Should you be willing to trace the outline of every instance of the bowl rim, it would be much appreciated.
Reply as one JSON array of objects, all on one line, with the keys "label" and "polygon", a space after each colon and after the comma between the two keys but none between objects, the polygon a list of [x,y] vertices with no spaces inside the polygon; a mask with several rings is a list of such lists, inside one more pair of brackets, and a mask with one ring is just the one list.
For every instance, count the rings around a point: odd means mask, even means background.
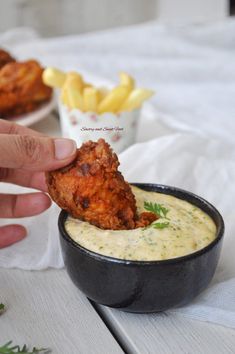
[{"label": "bowl rim", "polygon": [[[90,250],[82,246],[72,239],[67,232],[65,228],[65,222],[69,214],[66,210],[61,210],[58,219],[58,225],[60,234],[69,244],[77,249],[81,252],[94,258],[99,261],[110,263],[116,263],[124,265],[133,266],[148,266],[170,264],[176,264],[182,262],[186,262],[198,257],[208,252],[218,244],[222,239],[224,234],[225,228],[224,222],[223,218],[220,213],[213,205],[203,198],[193,193],[180,188],[162,184],[148,183],[129,183],[134,186],[135,186],[144,190],[154,191],[158,193],[166,194],[174,196],[177,198],[187,201],[201,209],[215,221],[216,216],[218,221],[216,236],[214,240],[205,247],[195,252],[182,256],[168,259],[160,260],[149,260],[145,261],[135,260],[122,259],[100,254]],[[182,196],[186,195],[194,200],[189,201]],[[213,216],[202,208],[208,208]],[[197,202],[204,207],[201,207],[193,203],[193,201]],[[174,194],[179,193],[183,198]],[[156,188],[159,190],[154,190],[150,188]]]}]

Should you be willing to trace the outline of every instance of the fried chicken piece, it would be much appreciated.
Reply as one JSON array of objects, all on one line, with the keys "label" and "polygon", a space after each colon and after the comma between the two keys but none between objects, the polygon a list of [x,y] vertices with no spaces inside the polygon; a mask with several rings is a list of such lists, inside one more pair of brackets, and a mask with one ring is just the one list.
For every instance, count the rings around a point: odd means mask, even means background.
[{"label": "fried chicken piece", "polygon": [[148,226],[149,225],[153,222],[160,218],[155,214],[151,212],[142,212],[137,219],[135,223],[135,228],[144,227]]},{"label": "fried chicken piece", "polygon": [[89,141],[85,143],[78,149],[76,158],[71,164],[66,167],[46,174],[47,182],[49,193],[52,198],[61,208],[66,210],[74,217],[86,221],[103,229],[121,230],[122,229],[131,229],[148,225],[158,218],[154,213],[143,212],[139,217],[137,214],[136,201],[130,186],[124,179],[122,175],[118,170],[119,162],[117,156],[103,139],[99,139],[98,142]]},{"label": "fried chicken piece", "polygon": [[15,62],[7,64],[0,70],[0,117],[5,118],[15,116],[35,110],[43,103],[49,100],[52,94],[52,89],[45,85],[42,81],[42,75],[43,69],[36,60],[30,60],[25,62]]},{"label": "fried chicken piece", "polygon": [[11,62],[15,62],[15,59],[6,51],[2,49],[0,49],[0,69],[7,64]]}]

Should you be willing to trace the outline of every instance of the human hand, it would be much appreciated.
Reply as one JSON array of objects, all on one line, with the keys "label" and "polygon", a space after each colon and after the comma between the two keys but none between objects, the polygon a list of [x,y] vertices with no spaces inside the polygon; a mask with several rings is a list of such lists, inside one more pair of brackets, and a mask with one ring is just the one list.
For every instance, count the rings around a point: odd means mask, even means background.
[{"label": "human hand", "polygon": [[[66,165],[75,158],[76,150],[76,144],[73,140],[58,138],[51,138],[40,134],[30,129],[0,119],[0,182],[6,182],[37,189],[42,192],[31,193],[18,195],[8,194],[0,194],[0,218],[18,218],[40,214],[51,205],[51,201],[49,197],[45,192],[47,192],[44,171],[56,169]],[[0,248],[8,246],[22,239],[26,236],[26,230],[22,225],[15,224],[0,227]]]}]

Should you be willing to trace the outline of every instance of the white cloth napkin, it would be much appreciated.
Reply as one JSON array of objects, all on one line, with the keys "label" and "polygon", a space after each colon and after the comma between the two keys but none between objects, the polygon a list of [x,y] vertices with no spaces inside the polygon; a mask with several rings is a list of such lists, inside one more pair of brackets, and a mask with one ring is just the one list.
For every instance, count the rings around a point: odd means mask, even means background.
[{"label": "white cloth napkin", "polygon": [[[21,29],[21,37],[17,31],[0,35],[0,44],[4,45],[21,58],[35,57],[45,64],[89,72],[101,76],[114,79],[120,69],[134,74],[141,86],[156,88],[157,93],[152,101],[152,105],[145,105],[137,134],[137,143],[125,151],[120,155],[121,169],[126,179],[131,182],[150,182],[174,185],[201,195],[217,207],[225,218],[226,231],[221,259],[215,275],[208,289],[187,306],[180,309],[172,310],[192,318],[208,321],[235,328],[235,259],[234,255],[235,243],[234,239],[235,229],[233,221],[235,214],[234,202],[235,198],[235,144],[234,140],[235,126],[235,72],[234,68],[235,58],[235,20],[203,27],[167,27],[153,23],[99,33],[48,39],[38,39],[34,32],[26,29]],[[29,229],[29,235],[25,240],[8,248],[0,250],[0,266],[8,268],[35,269],[39,270],[49,267],[61,268],[63,264],[58,237],[57,221],[59,209],[55,205],[38,217],[22,219],[22,223]],[[16,186],[0,184],[0,192],[25,193],[25,189]],[[1,224],[10,222],[10,220],[1,220]]]}]

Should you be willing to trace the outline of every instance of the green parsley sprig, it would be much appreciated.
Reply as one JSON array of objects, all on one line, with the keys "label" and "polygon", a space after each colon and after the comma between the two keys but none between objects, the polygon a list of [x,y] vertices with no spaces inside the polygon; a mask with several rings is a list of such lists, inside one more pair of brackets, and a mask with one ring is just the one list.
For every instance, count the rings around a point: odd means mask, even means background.
[{"label": "green parsley sprig", "polygon": [[2,303],[0,303],[0,314],[4,312],[5,308],[5,305]]},{"label": "green parsley sprig", "polygon": [[165,208],[163,205],[155,203],[145,201],[144,204],[144,208],[148,211],[152,212],[159,216],[161,218],[166,218],[167,220],[167,214],[169,211],[169,209]]},{"label": "green parsley sprig", "polygon": [[163,229],[169,226],[169,222],[157,222],[153,224],[152,227],[156,229]]},{"label": "green parsley sprig", "polygon": [[26,354],[36,354],[40,353],[43,354],[47,354],[51,353],[51,350],[47,348],[44,348],[38,349],[34,347],[31,352],[25,344],[21,349],[19,345],[12,346],[12,341],[9,341],[4,345],[0,347],[0,354],[13,354],[17,353]]},{"label": "green parsley sprig", "polygon": [[[160,218],[163,218],[169,220],[169,219],[167,216],[169,209],[160,204],[149,202],[144,201],[144,207],[146,210],[155,214]],[[147,228],[152,227],[153,227],[156,229],[163,229],[169,226],[170,223],[167,221],[165,222],[157,222],[147,226]]]}]

